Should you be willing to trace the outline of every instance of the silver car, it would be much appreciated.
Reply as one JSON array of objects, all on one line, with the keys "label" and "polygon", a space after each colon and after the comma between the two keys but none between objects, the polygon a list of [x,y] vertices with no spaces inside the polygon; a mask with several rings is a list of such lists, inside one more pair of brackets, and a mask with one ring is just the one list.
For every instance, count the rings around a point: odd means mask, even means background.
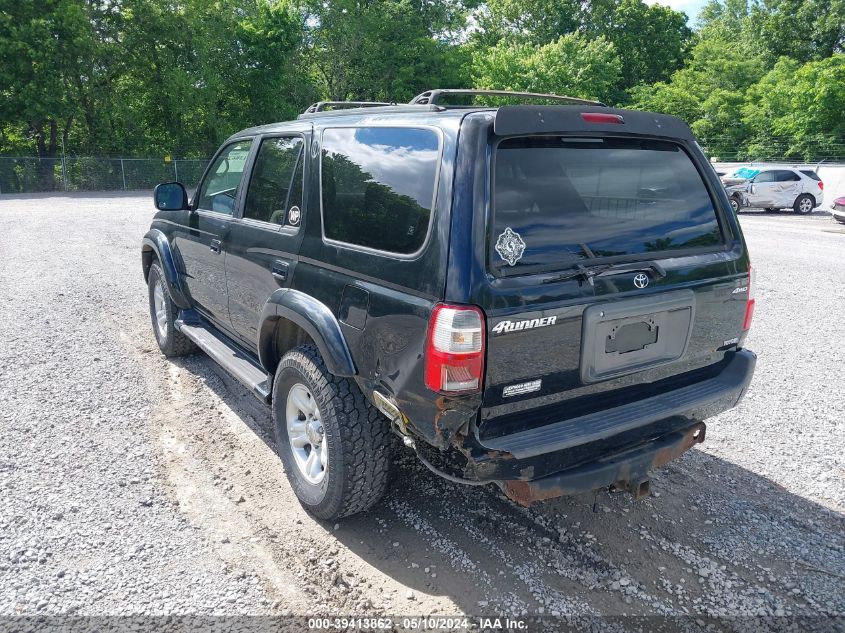
[{"label": "silver car", "polygon": [[732,206],[737,213],[744,207],[762,208],[768,211],[790,208],[796,213],[807,214],[823,203],[823,183],[815,171],[808,169],[789,168],[783,167],[752,169],[746,167],[723,179]]}]

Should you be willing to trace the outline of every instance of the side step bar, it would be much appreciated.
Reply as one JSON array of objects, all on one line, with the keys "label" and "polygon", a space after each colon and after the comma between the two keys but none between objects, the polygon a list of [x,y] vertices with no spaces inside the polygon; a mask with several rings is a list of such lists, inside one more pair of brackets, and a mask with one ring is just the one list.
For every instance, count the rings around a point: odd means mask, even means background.
[{"label": "side step bar", "polygon": [[179,319],[175,324],[177,329],[192,341],[230,374],[245,386],[250,389],[257,398],[266,404],[270,403],[272,384],[272,380],[265,370],[254,362],[232,342],[223,335],[202,323],[196,322],[189,322]]}]

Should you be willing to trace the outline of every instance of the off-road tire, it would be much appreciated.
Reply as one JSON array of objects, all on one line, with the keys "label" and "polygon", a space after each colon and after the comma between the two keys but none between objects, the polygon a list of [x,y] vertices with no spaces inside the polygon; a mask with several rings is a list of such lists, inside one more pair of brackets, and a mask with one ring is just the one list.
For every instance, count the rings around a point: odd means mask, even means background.
[{"label": "off-road tire", "polygon": [[[794,212],[798,214],[808,214],[812,213],[816,205],[815,199],[809,194],[800,194],[796,199],[794,203],[793,208]],[[802,210],[802,204],[805,200],[809,200],[810,202],[808,210]]]},{"label": "off-road tire", "polygon": [[[175,328],[175,323],[178,317],[179,309],[173,302],[162,270],[158,262],[153,262],[148,275],[148,294],[151,319],[154,333],[160,349],[166,357],[178,357],[195,353],[198,349],[194,343]],[[162,333],[157,322],[154,300],[155,285],[160,283],[163,291],[167,325],[166,332]]]},{"label": "off-road tire", "polygon": [[[328,370],[317,349],[310,344],[288,351],[280,361],[274,378],[272,406],[277,451],[284,465],[285,473],[294,492],[304,508],[319,519],[333,520],[367,510],[380,500],[387,488],[391,470],[392,446],[389,421],[367,402],[356,383],[351,379],[334,376]],[[297,383],[305,385],[316,400],[324,430],[324,441],[328,443],[328,461],[323,479],[317,485],[305,480],[294,460],[291,450],[285,417],[288,392]]]}]

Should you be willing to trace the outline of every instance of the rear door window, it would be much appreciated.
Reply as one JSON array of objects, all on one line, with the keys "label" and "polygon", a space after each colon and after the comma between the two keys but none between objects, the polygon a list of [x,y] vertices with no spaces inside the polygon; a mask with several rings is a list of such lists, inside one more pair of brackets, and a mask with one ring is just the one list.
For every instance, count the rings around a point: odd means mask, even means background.
[{"label": "rear door window", "polygon": [[493,234],[490,239],[492,268],[500,274],[518,274],[567,267],[587,259],[611,257],[632,258],[688,249],[719,247],[723,240],[713,202],[698,171],[685,151],[675,143],[640,139],[533,137],[505,139],[495,148],[493,194]]},{"label": "rear door window", "polygon": [[775,182],[789,182],[800,181],[800,178],[795,172],[787,170],[779,170],[775,172]]},{"label": "rear door window", "polygon": [[264,139],[259,148],[249,185],[244,210],[244,218],[280,225],[298,226],[300,220],[303,186],[303,140],[300,136]]},{"label": "rear door window", "polygon": [[350,127],[325,129],[322,138],[321,179],[323,230],[326,240],[393,253],[407,255],[417,252],[425,242],[434,202],[440,151],[440,135],[430,128]]}]

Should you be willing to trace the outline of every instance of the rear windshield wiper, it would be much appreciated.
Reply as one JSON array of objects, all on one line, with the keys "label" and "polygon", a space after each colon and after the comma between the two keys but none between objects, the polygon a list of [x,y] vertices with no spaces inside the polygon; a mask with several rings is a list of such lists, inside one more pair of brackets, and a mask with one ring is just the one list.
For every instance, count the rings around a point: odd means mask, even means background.
[{"label": "rear windshield wiper", "polygon": [[615,264],[600,264],[589,266],[581,264],[576,264],[576,269],[543,280],[543,283],[554,283],[580,277],[592,285],[594,284],[594,278],[640,271],[651,271],[654,278],[659,279],[666,277],[666,271],[657,261],[640,261]]}]

